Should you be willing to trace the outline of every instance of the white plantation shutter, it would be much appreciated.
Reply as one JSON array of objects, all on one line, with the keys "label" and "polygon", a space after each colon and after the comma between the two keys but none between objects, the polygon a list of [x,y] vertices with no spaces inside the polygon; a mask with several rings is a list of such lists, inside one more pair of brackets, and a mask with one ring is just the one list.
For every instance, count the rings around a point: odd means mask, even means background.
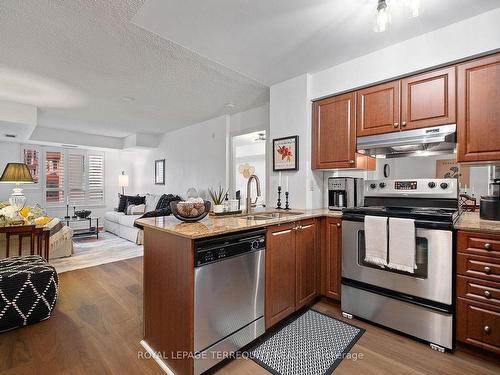
[{"label": "white plantation shutter", "polygon": [[85,201],[86,181],[85,155],[81,153],[77,153],[69,152],[68,159],[68,192],[69,202],[72,204],[80,204]]},{"label": "white plantation shutter", "polygon": [[67,203],[78,208],[83,208],[87,205],[100,205],[105,203],[104,196],[105,177],[104,174],[104,164],[105,158],[103,153],[78,149],[74,150],[46,148],[44,151],[45,161],[45,166],[44,170],[45,174],[44,183],[46,205],[61,206]]},{"label": "white plantation shutter", "polygon": [[65,187],[64,162],[65,160],[63,151],[45,150],[45,196],[47,204],[51,204],[55,205],[64,203],[65,199]]},{"label": "white plantation shutter", "polygon": [[104,156],[99,154],[88,154],[88,199],[89,203],[104,203]]}]

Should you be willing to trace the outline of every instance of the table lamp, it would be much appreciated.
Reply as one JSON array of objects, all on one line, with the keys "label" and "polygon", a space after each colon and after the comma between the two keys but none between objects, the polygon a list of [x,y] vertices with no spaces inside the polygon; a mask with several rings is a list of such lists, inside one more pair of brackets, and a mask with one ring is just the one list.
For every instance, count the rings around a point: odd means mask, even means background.
[{"label": "table lamp", "polygon": [[34,183],[32,176],[29,170],[27,165],[23,163],[8,163],[5,168],[1,177],[0,178],[0,183],[13,183],[17,186],[13,188],[13,192],[9,200],[9,202],[13,208],[14,208],[18,211],[24,207],[26,200],[26,198],[23,193],[23,189],[20,188],[20,184],[29,183]]},{"label": "table lamp", "polygon": [[124,195],[124,188],[129,186],[129,176],[125,174],[125,173],[123,170],[121,175],[119,175],[118,185],[122,188],[122,195]]}]

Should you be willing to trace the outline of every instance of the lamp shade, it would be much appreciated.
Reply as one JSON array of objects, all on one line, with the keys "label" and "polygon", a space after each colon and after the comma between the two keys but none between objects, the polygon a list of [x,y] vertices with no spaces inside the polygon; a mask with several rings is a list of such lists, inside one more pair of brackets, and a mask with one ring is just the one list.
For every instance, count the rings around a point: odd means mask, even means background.
[{"label": "lamp shade", "polygon": [[129,185],[129,176],[124,174],[120,175],[119,174],[119,178],[118,183],[119,187],[128,187]]},{"label": "lamp shade", "polygon": [[0,178],[0,182],[5,183],[15,183],[19,184],[24,183],[34,183],[32,176],[26,164],[22,163],[8,163],[5,168],[1,177]]}]

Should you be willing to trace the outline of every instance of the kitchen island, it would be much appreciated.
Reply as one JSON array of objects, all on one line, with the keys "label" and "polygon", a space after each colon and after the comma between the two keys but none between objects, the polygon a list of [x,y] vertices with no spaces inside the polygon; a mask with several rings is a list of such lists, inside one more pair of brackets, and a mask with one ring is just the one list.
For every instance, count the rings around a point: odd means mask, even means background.
[{"label": "kitchen island", "polygon": [[[138,223],[144,227],[144,339],[142,344],[148,350],[160,355],[162,364],[167,366],[176,374],[182,375],[195,373],[194,363],[195,343],[195,245],[201,240],[264,229],[268,230],[268,251],[266,255],[266,273],[272,266],[274,275],[283,274],[285,278],[276,278],[274,284],[268,284],[272,281],[266,278],[266,329],[270,325],[269,321],[276,322],[282,319],[318,295],[320,287],[319,266],[321,228],[325,218],[336,221],[332,227],[338,229],[342,212],[320,209],[316,210],[285,212],[280,215],[273,215],[268,212],[256,212],[249,216],[220,217],[220,218],[208,217],[196,223],[184,223],[171,216],[165,217],[139,219]],[[300,241],[300,247],[304,252],[297,255],[297,264],[304,266],[296,271],[304,274],[303,282],[297,281],[298,288],[302,291],[299,303],[295,303],[295,289],[283,295],[284,282],[295,288],[295,254],[290,256],[291,251],[295,251],[295,241]],[[272,259],[268,259],[270,255],[269,246],[275,247]],[[269,311],[276,311],[269,320],[268,316]],[[341,243],[336,240],[335,247]],[[286,265],[286,269],[278,269]]]}]

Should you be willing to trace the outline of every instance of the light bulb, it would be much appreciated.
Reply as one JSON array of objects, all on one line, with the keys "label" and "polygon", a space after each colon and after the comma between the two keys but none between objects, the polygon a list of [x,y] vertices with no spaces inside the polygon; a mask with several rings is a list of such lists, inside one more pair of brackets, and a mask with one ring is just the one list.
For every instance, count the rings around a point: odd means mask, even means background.
[{"label": "light bulb", "polygon": [[409,16],[412,18],[418,17],[420,15],[421,11],[421,4],[420,0],[407,0],[407,5],[409,12]]},{"label": "light bulb", "polygon": [[374,30],[376,32],[383,32],[387,29],[387,25],[391,22],[391,17],[389,11],[387,10],[387,6],[384,0],[380,1],[379,1],[377,9],[376,20]]}]

